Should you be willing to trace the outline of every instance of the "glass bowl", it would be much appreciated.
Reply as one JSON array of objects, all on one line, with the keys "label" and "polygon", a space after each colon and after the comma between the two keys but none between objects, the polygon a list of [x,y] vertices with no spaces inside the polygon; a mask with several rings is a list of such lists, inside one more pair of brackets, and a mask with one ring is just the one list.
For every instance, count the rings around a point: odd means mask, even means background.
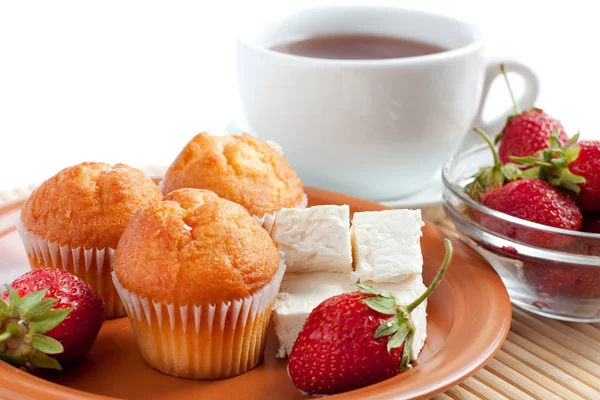
[{"label": "glass bowl", "polygon": [[580,322],[600,322],[600,234],[564,230],[526,221],[491,209],[471,199],[463,190],[480,168],[492,165],[492,155],[486,144],[468,149],[450,158],[443,166],[442,177],[444,183],[443,202],[445,213],[455,226],[461,238],[483,256],[495,269],[505,284],[513,304],[537,314],[557,319]]}]

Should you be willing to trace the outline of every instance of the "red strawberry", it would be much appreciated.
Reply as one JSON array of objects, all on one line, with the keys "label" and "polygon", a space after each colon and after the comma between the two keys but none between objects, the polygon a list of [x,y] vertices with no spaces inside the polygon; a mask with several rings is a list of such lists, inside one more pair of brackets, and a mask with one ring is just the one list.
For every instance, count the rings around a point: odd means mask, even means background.
[{"label": "red strawberry", "polygon": [[[527,257],[520,257],[523,261],[523,277],[526,283],[541,297],[555,299],[559,298],[576,299],[600,299],[600,271],[598,267],[560,262],[533,260]],[[600,257],[600,237],[579,237],[570,241],[558,251],[572,254],[576,254],[585,256]],[[582,228],[591,231],[596,228],[595,233],[600,233],[600,219],[592,219],[594,215],[584,214]]]},{"label": "red strawberry", "polygon": [[510,162],[510,156],[524,157],[533,155],[549,146],[549,139],[551,135],[556,133],[562,144],[568,141],[568,137],[562,126],[558,121],[546,114],[541,109],[533,109],[521,113],[511,118],[507,123],[502,131],[499,152],[499,156],[502,163],[506,163]]},{"label": "red strawberry", "polygon": [[65,364],[79,359],[91,348],[104,321],[104,305],[99,295],[87,284],[79,278],[61,269],[49,268],[40,268],[31,271],[16,279],[1,296],[0,305],[0,358],[16,365],[24,365],[28,363],[36,367],[45,368],[61,369],[61,363]]},{"label": "red strawberry", "polygon": [[[532,178],[541,174],[538,166],[521,171],[518,165],[511,163],[502,165],[490,139],[482,130],[474,129],[487,143],[494,157],[494,165],[480,171],[464,190],[475,200],[490,208],[521,219],[549,226],[571,230],[579,230],[582,222],[582,213],[575,201],[564,192],[543,180]],[[516,223],[510,223],[474,210],[469,210],[470,217],[498,234],[524,241],[532,245],[557,247],[568,243],[570,238],[557,234],[540,233],[535,229],[527,229]],[[580,177],[575,176],[563,167],[564,172],[553,180],[549,170],[544,172],[555,185],[578,189],[576,182],[580,182]],[[574,157],[578,150],[559,149],[563,158]],[[513,158],[522,162],[534,160],[533,157]],[[570,147],[577,138],[577,135],[565,146]],[[561,160],[566,166],[566,160]]]},{"label": "red strawberry", "polygon": [[522,157],[531,156],[548,147],[550,143],[549,141],[551,134],[556,134],[561,143],[567,142],[568,137],[560,122],[542,111],[541,109],[534,108],[527,111],[521,112],[516,102],[503,65],[501,65],[501,71],[505,78],[515,111],[515,115],[509,118],[501,134],[496,138],[496,142],[500,141],[499,154],[500,160],[503,164],[510,162],[510,156]]},{"label": "red strawberry", "polygon": [[529,260],[524,262],[522,271],[524,278],[528,285],[534,289],[537,294],[545,297],[556,298],[595,299],[600,298],[600,271],[595,267],[585,267],[564,263],[542,262]]},{"label": "red strawberry", "polygon": [[450,241],[445,239],[446,255],[444,262],[432,284],[421,296],[408,306],[399,306],[394,296],[388,293],[383,293],[359,282],[356,286],[368,292],[357,292],[338,295],[324,301],[311,312],[296,340],[289,358],[288,372],[295,386],[304,393],[316,395],[335,394],[370,385],[392,377],[410,367],[411,351],[414,334],[414,328],[408,318],[409,314],[427,298],[439,283],[450,261],[452,250]]},{"label": "red strawberry", "polygon": [[[581,230],[585,232],[594,233],[600,233],[600,211],[595,213],[583,213],[583,221]],[[598,239],[599,244],[600,243],[600,239]],[[599,253],[598,255],[600,255],[600,251]]]},{"label": "red strawberry", "polygon": [[295,386],[300,390],[309,394],[335,394],[367,386],[392,377],[400,373],[401,359],[404,348],[404,340],[399,346],[387,351],[388,337],[374,338],[374,332],[391,316],[376,311],[365,304],[364,300],[378,298],[370,293],[353,292],[336,296],[326,300],[312,311],[296,341],[289,359],[289,374]]},{"label": "red strawberry", "polygon": [[[548,226],[570,230],[580,230],[582,222],[582,213],[576,203],[568,194],[540,179],[519,179],[487,193],[482,200],[482,204],[497,211],[532,222]],[[537,246],[550,246],[554,247],[565,244],[566,238],[550,233],[542,233],[534,229],[527,229],[517,225],[508,223],[491,216],[481,215],[480,222],[489,229],[501,235],[507,236]]]},{"label": "red strawberry", "polygon": [[[552,307],[552,302],[547,300],[569,299],[595,299],[600,298],[600,271],[595,267],[577,265],[561,262],[545,261],[520,254],[516,249],[507,247],[497,248],[483,244],[482,247],[491,252],[502,257],[508,257],[522,262],[522,267],[519,268],[521,278],[535,293],[538,299],[535,303],[541,305],[545,303],[545,307]],[[587,245],[579,239],[558,251],[586,255],[600,256],[600,246]]]},{"label": "red strawberry", "polygon": [[569,170],[574,174],[583,177],[586,183],[579,183],[580,191],[578,197],[581,208],[586,211],[600,211],[600,141],[583,141],[578,143],[580,150],[579,154],[576,159],[568,164]]}]

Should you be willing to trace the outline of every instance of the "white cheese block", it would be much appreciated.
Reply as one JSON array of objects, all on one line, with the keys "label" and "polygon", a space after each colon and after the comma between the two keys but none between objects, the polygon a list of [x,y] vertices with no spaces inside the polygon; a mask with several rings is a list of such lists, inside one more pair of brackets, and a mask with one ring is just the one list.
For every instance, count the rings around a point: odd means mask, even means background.
[{"label": "white cheese block", "polygon": [[287,273],[326,272],[350,273],[352,269],[352,254],[350,236],[350,210],[348,205],[323,205],[303,209],[291,208],[284,208],[277,213],[271,233],[273,239],[282,253],[287,267]]},{"label": "white cheese block", "polygon": [[423,261],[420,244],[422,233],[421,228],[424,224],[421,218],[421,210],[387,210],[376,212],[363,212],[355,213],[352,221],[351,234],[353,251],[354,269],[352,276],[353,280],[380,282],[401,282],[412,275],[421,273]]},{"label": "white cheese block", "polygon": [[[321,272],[316,272],[309,274],[292,274],[286,273],[282,282],[280,292],[276,298],[273,319],[279,346],[276,356],[280,358],[288,357],[296,339],[311,311],[326,299],[339,294],[359,290],[354,285],[348,274]],[[423,283],[421,275],[414,275],[401,283],[372,284],[379,289],[395,295],[400,305],[407,305],[418,297],[426,289]],[[412,312],[410,317],[415,327],[415,337],[412,350],[412,360],[415,360],[423,346],[426,338],[426,301]]]}]

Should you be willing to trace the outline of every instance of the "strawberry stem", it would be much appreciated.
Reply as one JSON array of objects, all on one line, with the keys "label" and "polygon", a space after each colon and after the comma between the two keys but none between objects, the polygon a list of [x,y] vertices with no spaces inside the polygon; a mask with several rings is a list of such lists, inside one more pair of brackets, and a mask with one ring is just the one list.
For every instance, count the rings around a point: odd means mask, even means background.
[{"label": "strawberry stem", "polygon": [[502,164],[501,163],[498,154],[491,140],[485,132],[478,128],[474,128],[475,132],[479,134],[485,141],[487,143],[493,154],[494,161],[494,165]]},{"label": "strawberry stem", "polygon": [[511,98],[515,112],[515,116],[521,113],[509,81],[508,78],[504,64],[500,64],[500,69],[502,74],[504,78]]},{"label": "strawberry stem", "polygon": [[439,284],[450,263],[452,257],[453,249],[451,241],[448,239],[444,239],[445,251],[445,256],[442,265],[433,281],[432,282],[425,292],[409,305],[405,307],[406,312],[409,313],[419,306],[435,289]]}]

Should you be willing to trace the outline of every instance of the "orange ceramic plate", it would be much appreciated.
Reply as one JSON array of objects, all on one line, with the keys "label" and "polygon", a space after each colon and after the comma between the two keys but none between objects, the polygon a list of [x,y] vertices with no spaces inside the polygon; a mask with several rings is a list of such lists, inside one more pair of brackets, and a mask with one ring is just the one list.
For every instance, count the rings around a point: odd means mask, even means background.
[{"label": "orange ceramic plate", "polygon": [[[249,372],[234,378],[212,381],[198,381],[181,379],[162,374],[145,364],[139,353],[127,317],[106,322],[93,348],[83,360],[61,372],[46,372],[36,377],[0,362],[0,398],[14,400],[37,399],[51,400],[122,399],[166,399],[174,400],[205,399],[305,399],[294,387],[286,373],[286,361],[275,359],[276,341],[271,333],[262,364]],[[391,398],[414,399],[426,398],[459,383],[485,364],[500,347],[508,332],[511,319],[511,308],[507,293],[500,279],[488,263],[464,244],[454,239],[455,252],[453,261],[441,284],[428,302],[428,337],[424,348],[412,369],[393,378],[372,386],[332,397],[338,399],[378,399]],[[0,207],[0,277],[15,277],[28,269],[27,258],[13,225],[18,216],[22,201]],[[431,281],[441,263],[444,253],[443,238],[449,235],[430,223],[423,228],[422,248],[424,259],[424,278],[427,283]],[[311,205],[324,204],[348,204],[353,211],[381,210],[386,208],[380,204],[335,193],[309,188],[307,192]]]}]

